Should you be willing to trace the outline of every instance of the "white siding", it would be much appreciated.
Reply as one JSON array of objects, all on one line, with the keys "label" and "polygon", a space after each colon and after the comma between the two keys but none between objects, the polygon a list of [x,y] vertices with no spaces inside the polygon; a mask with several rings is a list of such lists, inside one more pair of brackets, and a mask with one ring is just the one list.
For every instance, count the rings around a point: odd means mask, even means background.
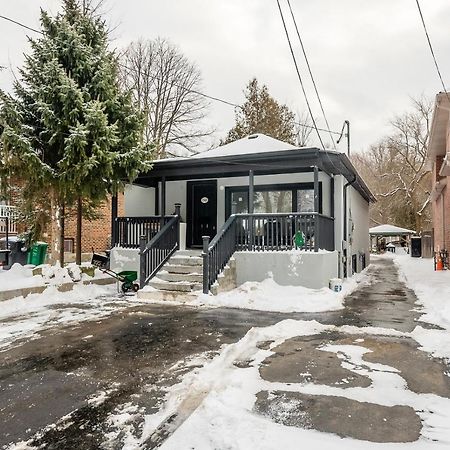
[{"label": "white siding", "polygon": [[368,265],[370,256],[369,219],[369,204],[359,193],[355,188],[351,187],[349,190],[350,207],[349,223],[350,225],[348,230],[350,238],[350,244],[351,254],[349,251],[349,257],[350,259],[352,254],[357,256],[357,271],[362,270],[361,262],[361,256],[365,254],[366,261],[366,265]]},{"label": "white siding", "polygon": [[[166,213],[169,214],[173,213],[175,203],[181,203],[181,214],[184,221],[186,220],[187,186],[187,181],[170,181],[166,183]],[[218,230],[225,223],[225,188],[235,186],[248,186],[248,177],[232,177],[230,178],[221,178],[217,179],[217,220]],[[258,185],[282,184],[299,183],[313,183],[313,173],[297,173],[295,174],[263,175],[255,175],[254,184]],[[329,215],[331,210],[330,191],[330,180],[328,175],[321,172],[319,174],[319,180],[322,184],[322,196],[323,214]]]},{"label": "white siding", "polygon": [[155,215],[155,203],[154,205],[155,192],[155,188],[146,188],[134,185],[126,185],[124,195],[124,215],[127,217],[150,216]]}]

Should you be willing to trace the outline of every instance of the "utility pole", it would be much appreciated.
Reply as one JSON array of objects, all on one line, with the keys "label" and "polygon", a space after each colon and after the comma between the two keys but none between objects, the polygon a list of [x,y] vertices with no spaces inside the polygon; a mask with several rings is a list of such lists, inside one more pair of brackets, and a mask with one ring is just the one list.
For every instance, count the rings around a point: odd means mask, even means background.
[{"label": "utility pole", "polygon": [[[343,136],[345,136],[347,140],[347,154],[349,158],[350,156],[350,122],[347,120],[345,120],[339,137],[336,142],[338,144],[339,144]],[[344,135],[344,132],[345,128],[347,132]]]}]

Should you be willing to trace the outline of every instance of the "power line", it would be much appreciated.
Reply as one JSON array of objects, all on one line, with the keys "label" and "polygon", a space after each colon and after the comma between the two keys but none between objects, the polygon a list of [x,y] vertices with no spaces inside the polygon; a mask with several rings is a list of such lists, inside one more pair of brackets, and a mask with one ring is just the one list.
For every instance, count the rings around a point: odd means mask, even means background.
[{"label": "power line", "polygon": [[21,27],[37,33],[43,34],[42,31],[35,29],[24,24],[8,17],[1,15],[0,14],[0,18],[1,18],[8,21],[13,23]]},{"label": "power line", "polygon": [[283,25],[288,43],[297,74],[303,93],[312,122],[323,150],[326,150],[324,145],[319,131],[311,109],[303,82],[296,59],[291,42],[289,34],[281,7],[279,0],[277,0],[277,3],[280,15]]},{"label": "power line", "polygon": [[[236,103],[214,96],[204,93],[200,91],[190,89],[180,85],[174,84],[173,85],[179,88],[182,88],[192,93],[194,93],[203,97],[235,108],[242,109],[242,106]],[[28,26],[20,22],[5,16],[0,15],[0,19],[1,18],[17,25],[21,27],[40,34],[43,34],[43,32]],[[316,126],[316,124],[313,126],[307,124],[293,121],[295,124],[303,127],[317,130],[330,133],[331,134],[339,135],[341,133],[337,132],[323,129]],[[118,65],[119,65],[128,70],[133,70],[124,64],[117,61]],[[144,71],[144,75],[149,76],[149,74]]]},{"label": "power line", "polygon": [[445,94],[446,94],[448,100],[450,103],[450,100],[448,92],[445,86],[435,54],[433,48],[431,41],[425,22],[420,5],[419,0],[416,0],[417,7],[420,15],[421,20],[426,36],[431,53],[435,66]]},{"label": "power line", "polygon": [[287,2],[291,15],[296,31],[302,50],[307,66],[315,91],[326,125],[329,134],[333,145],[334,149],[337,150],[335,142],[333,138],[327,118],[324,109],[318,90],[312,71],[306,52],[305,47],[298,28],[294,13],[291,6],[290,0],[287,0]]}]

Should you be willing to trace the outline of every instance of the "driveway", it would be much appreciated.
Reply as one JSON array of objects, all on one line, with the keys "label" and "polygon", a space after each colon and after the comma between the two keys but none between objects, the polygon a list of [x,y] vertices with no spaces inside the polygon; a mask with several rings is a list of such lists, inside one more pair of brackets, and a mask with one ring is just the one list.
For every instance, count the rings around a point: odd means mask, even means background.
[{"label": "driveway", "polygon": [[[111,418],[126,408],[133,413],[133,421],[127,423],[128,431],[138,436],[142,431],[144,416],[158,411],[162,406],[167,389],[179,382],[185,374],[218,354],[222,345],[237,342],[253,327],[266,327],[287,319],[315,320],[325,325],[334,325],[340,329],[315,335],[290,338],[272,350],[272,354],[258,367],[261,378],[270,383],[310,383],[335,387],[343,386],[369,388],[373,382],[370,372],[376,370],[375,363],[393,367],[407,381],[408,389],[416,393],[430,393],[446,398],[450,397],[448,366],[417,349],[419,345],[409,338],[364,333],[364,327],[374,327],[409,332],[417,325],[420,314],[414,310],[415,295],[398,278],[396,269],[391,260],[378,260],[369,268],[374,282],[356,291],[347,298],[345,309],[335,312],[315,314],[285,314],[233,309],[212,309],[165,305],[141,305],[94,322],[87,322],[62,329],[47,330],[37,339],[0,353],[0,447],[7,448],[13,443],[26,441],[30,447],[54,449],[75,449],[122,448],[125,438],[119,423]],[[421,420],[414,408],[403,406],[390,408],[370,403],[366,404],[340,396],[316,395],[278,390],[271,392],[262,390],[257,396],[255,412],[281,424],[317,430],[374,442],[410,442],[417,439],[421,431]],[[143,448],[155,448],[166,440],[200,403],[201,399],[191,404],[179,417],[171,417],[172,426],[163,423],[145,444]],[[364,372],[355,371],[350,357],[338,352],[325,353],[322,349],[326,346],[344,347],[351,345],[360,345],[371,351],[362,357],[367,365]],[[345,325],[362,328],[359,334],[345,332]],[[282,404],[298,405],[287,413]]]}]

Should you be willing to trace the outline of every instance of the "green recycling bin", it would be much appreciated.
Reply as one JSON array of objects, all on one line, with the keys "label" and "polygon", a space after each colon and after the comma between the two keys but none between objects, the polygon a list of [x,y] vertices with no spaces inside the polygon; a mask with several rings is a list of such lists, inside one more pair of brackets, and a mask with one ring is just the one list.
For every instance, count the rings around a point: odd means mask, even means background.
[{"label": "green recycling bin", "polygon": [[37,266],[43,264],[45,261],[48,245],[47,243],[41,242],[37,242],[32,245],[28,255],[28,259],[27,262],[28,264],[32,264]]}]

